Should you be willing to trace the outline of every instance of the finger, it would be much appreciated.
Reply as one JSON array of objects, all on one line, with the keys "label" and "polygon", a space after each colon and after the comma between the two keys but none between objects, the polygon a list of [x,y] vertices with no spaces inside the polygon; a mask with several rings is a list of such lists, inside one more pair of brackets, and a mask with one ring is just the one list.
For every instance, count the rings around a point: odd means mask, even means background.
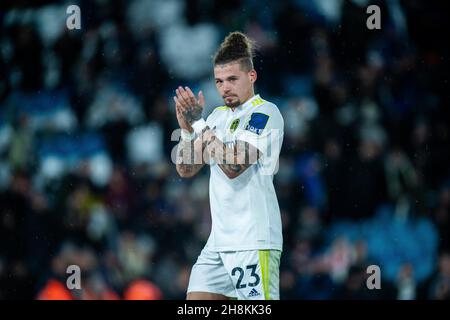
[{"label": "finger", "polygon": [[178,99],[179,104],[186,108],[188,107],[188,103],[187,103],[182,95],[180,90],[178,88],[176,91],[177,97],[177,101]]},{"label": "finger", "polygon": [[172,97],[174,98],[176,111],[177,116],[181,116],[182,114],[181,110],[181,106],[176,97]]},{"label": "finger", "polygon": [[181,104],[179,99],[176,97],[174,97],[174,100],[176,104],[176,110],[180,115],[184,115],[183,114],[186,110],[186,108]]},{"label": "finger", "polygon": [[179,107],[179,111],[180,113],[183,117],[184,118],[186,114],[187,114],[189,110],[188,107],[186,107],[180,104]]},{"label": "finger", "polygon": [[205,103],[205,99],[202,91],[200,90],[198,95],[199,99],[198,99],[200,106],[202,106],[203,107]]},{"label": "finger", "polygon": [[179,91],[186,104],[191,105],[190,99],[188,94],[186,90],[182,87],[180,85],[179,90]]},{"label": "finger", "polygon": [[190,97],[194,97],[195,99],[195,96],[192,91],[188,86],[185,86],[184,89],[187,93],[189,96]]},{"label": "finger", "polygon": [[173,98],[175,102],[176,109],[179,111],[181,106],[179,99],[175,96]]},{"label": "finger", "polygon": [[178,106],[179,104],[176,96],[174,96],[173,99],[175,103],[175,106],[178,112]]},{"label": "finger", "polygon": [[189,97],[185,90],[181,86],[178,88],[179,96],[182,100],[183,99],[184,102],[188,105],[190,104],[189,99]]},{"label": "finger", "polygon": [[182,95],[180,90],[178,90],[177,93],[177,97],[179,104],[185,108],[185,109],[189,108],[190,103],[182,96],[184,95]]},{"label": "finger", "polygon": [[177,115],[176,117],[178,121],[178,122],[182,127],[187,125],[188,124],[183,114],[180,110],[177,111]]},{"label": "finger", "polygon": [[181,114],[180,105],[176,97],[174,97],[176,111],[177,115]]},{"label": "finger", "polygon": [[186,86],[185,88],[186,92],[187,93],[190,100],[189,100],[193,105],[197,105],[198,102],[197,99],[196,99],[194,94],[189,87]]}]

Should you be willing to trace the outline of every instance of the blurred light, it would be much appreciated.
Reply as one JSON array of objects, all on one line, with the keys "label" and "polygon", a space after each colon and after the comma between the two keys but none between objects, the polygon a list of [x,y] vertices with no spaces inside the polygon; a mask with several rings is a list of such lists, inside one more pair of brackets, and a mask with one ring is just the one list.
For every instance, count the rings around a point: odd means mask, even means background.
[{"label": "blurred light", "polygon": [[98,186],[105,186],[109,181],[111,177],[112,173],[112,169],[113,165],[111,160],[108,155],[104,153],[100,153],[92,157],[89,161],[90,175],[92,182]]},{"label": "blurred light", "polygon": [[155,123],[150,124],[150,125],[139,127],[133,130],[127,135],[126,140],[129,161],[134,164],[148,163],[150,164],[158,162],[162,159],[162,151],[163,142],[162,131],[159,124]]},{"label": "blurred light", "polygon": [[144,280],[136,280],[125,290],[124,297],[125,300],[161,300],[163,297],[161,290],[155,285],[152,282]]},{"label": "blurred light", "polygon": [[43,159],[41,163],[41,167],[40,171],[44,178],[51,180],[59,177],[64,173],[65,167],[64,161],[60,158],[55,156],[48,156]]}]

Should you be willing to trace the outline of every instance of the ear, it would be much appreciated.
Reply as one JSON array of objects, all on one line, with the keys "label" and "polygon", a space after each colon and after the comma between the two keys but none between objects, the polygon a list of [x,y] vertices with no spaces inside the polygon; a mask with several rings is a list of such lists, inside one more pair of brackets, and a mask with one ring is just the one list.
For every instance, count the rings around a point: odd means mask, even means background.
[{"label": "ear", "polygon": [[253,84],[257,79],[257,74],[256,70],[252,69],[252,70],[248,72],[249,78],[251,83]]}]

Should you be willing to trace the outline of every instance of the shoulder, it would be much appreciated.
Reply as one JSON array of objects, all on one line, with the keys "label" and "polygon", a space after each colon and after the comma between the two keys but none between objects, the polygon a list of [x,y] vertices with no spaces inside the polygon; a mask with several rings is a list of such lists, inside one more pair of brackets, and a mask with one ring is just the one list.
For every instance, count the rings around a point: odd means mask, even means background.
[{"label": "shoulder", "polygon": [[226,106],[220,106],[216,107],[213,111],[213,112],[226,110],[229,108]]},{"label": "shoulder", "polygon": [[216,119],[228,109],[228,107],[226,106],[219,106],[215,108],[214,108],[212,112],[211,112],[207,118],[207,123],[209,123],[216,120],[214,119]]},{"label": "shoulder", "polygon": [[218,106],[220,107],[215,107],[211,113],[209,114],[210,116],[218,114],[223,113],[223,112],[228,110],[228,107],[226,106]]},{"label": "shoulder", "polygon": [[219,107],[215,107],[208,117],[220,114],[229,109],[228,108],[227,106],[218,106]]},{"label": "shoulder", "polygon": [[281,113],[278,108],[275,104],[265,100],[260,99],[259,103],[253,104],[249,112],[244,129],[256,134],[259,135],[263,134],[264,132],[268,132],[274,129],[279,130],[284,130],[284,122]]},{"label": "shoulder", "polygon": [[284,121],[281,113],[279,109],[276,104],[264,99],[260,99],[259,103],[253,108],[252,113],[259,113],[267,115],[271,121],[274,121],[279,123],[284,124]]}]

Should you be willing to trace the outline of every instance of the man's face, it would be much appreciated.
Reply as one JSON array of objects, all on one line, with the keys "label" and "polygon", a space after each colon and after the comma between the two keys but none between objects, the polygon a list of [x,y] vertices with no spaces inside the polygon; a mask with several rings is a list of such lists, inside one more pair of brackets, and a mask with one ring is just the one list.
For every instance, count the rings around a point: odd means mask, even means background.
[{"label": "man's face", "polygon": [[237,62],[230,62],[232,63],[216,65],[214,68],[215,81],[217,90],[224,100],[225,104],[229,107],[234,108],[240,105],[253,96],[253,84],[256,80],[256,71],[252,70],[248,72],[241,70],[241,65]]}]

